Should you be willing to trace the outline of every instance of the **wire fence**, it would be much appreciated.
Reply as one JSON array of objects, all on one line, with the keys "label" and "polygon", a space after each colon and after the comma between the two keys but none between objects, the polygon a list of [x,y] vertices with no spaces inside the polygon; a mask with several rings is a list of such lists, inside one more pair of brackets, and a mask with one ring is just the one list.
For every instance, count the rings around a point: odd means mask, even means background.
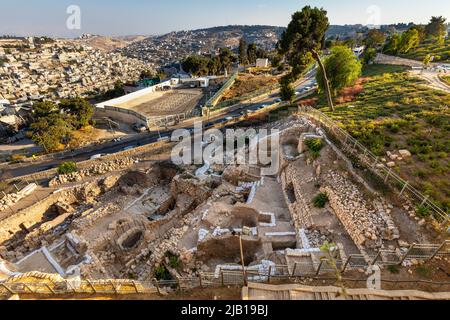
[{"label": "wire fence", "polygon": [[[280,281],[296,281],[304,279],[323,279],[338,272],[343,274],[347,271],[358,269],[367,270],[371,265],[388,266],[400,265],[407,261],[417,260],[428,261],[436,257],[450,257],[450,241],[446,241],[441,244],[412,244],[408,250],[402,255],[398,255],[394,251],[382,250],[376,255],[370,257],[372,262],[367,262],[363,255],[351,255],[344,260],[336,259],[331,264],[329,260],[323,259],[316,262],[298,262],[287,265],[273,265],[266,268],[255,270],[231,270],[221,269],[213,273],[201,273],[197,276],[191,277],[185,277],[169,280],[158,280],[154,279],[150,281],[120,280],[84,280],[70,279],[63,281],[54,281],[50,279],[44,279],[40,281],[25,281],[26,276],[16,282],[12,281],[0,282],[0,296],[16,294],[45,294],[49,295],[68,294],[109,294],[113,295],[132,294],[160,294],[168,288],[182,290],[213,287],[236,286],[241,286],[249,282],[269,283]],[[450,282],[435,282],[437,286],[450,285]],[[403,282],[418,283],[421,281],[413,280],[404,281],[398,280],[393,282]],[[363,281],[360,279],[348,278],[347,281]],[[332,280],[336,278],[328,278]]]},{"label": "wire fence", "polygon": [[328,134],[331,134],[340,145],[343,151],[350,154],[373,173],[382,179],[385,184],[398,191],[400,196],[403,196],[425,210],[430,211],[433,218],[444,227],[449,221],[450,217],[449,213],[444,210],[431,200],[429,196],[423,194],[418,190],[408,181],[400,177],[393,169],[389,167],[357,140],[339,126],[339,124],[320,111],[309,106],[299,106],[300,113],[317,122],[319,126],[324,128]]}]

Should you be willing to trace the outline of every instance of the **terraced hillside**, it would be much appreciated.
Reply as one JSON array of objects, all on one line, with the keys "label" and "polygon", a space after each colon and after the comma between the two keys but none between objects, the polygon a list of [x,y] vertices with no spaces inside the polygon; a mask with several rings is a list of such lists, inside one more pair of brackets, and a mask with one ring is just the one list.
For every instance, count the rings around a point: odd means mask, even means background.
[{"label": "terraced hillside", "polygon": [[421,61],[425,58],[428,53],[435,57],[434,61],[437,62],[446,62],[446,63],[450,62],[450,39],[447,39],[444,44],[439,44],[433,40],[429,40],[421,44],[415,49],[406,54],[399,55],[402,57]]},{"label": "terraced hillside", "polygon": [[[448,107],[450,103],[450,95],[443,92],[430,89],[424,86],[424,82],[403,72],[403,68],[396,66],[374,65],[365,69],[360,92],[354,96],[354,101],[339,104],[334,113],[330,113],[327,108],[323,107],[324,111],[340,122],[345,129],[377,155],[385,159],[402,177],[407,179],[423,192],[431,197],[440,205],[448,210],[450,206],[450,111]],[[405,149],[411,152],[412,157],[402,157],[393,155]],[[423,215],[428,215],[427,211],[423,209]],[[326,105],[319,101],[319,105]]]}]

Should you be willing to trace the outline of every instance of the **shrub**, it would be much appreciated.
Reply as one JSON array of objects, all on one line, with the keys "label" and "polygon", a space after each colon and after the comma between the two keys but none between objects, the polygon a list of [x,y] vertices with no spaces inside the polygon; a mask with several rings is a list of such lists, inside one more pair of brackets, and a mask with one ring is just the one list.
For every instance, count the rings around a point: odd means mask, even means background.
[{"label": "shrub", "polygon": [[395,265],[389,265],[387,268],[389,272],[393,274],[397,274],[400,273],[399,266]]},{"label": "shrub", "polygon": [[421,205],[416,208],[416,212],[418,216],[424,218],[429,216],[430,215],[430,211],[429,208]]},{"label": "shrub", "polygon": [[75,162],[64,162],[59,166],[57,170],[58,174],[62,175],[67,174],[74,173],[72,172],[77,172],[77,166]]},{"label": "shrub", "polygon": [[324,208],[326,204],[329,200],[328,195],[325,193],[320,193],[313,199],[313,203],[314,207],[319,208]]},{"label": "shrub", "polygon": [[305,142],[306,146],[308,147],[310,151],[315,152],[320,152],[324,146],[324,145],[321,139],[317,138],[313,139],[307,139]]},{"label": "shrub", "polygon": [[161,266],[156,267],[154,271],[154,277],[158,280],[171,280],[172,278],[169,272],[165,266],[163,265],[159,265]]},{"label": "shrub", "polygon": [[169,264],[171,268],[175,269],[179,268],[181,264],[180,260],[178,256],[169,251],[167,251],[165,255],[169,258]]}]

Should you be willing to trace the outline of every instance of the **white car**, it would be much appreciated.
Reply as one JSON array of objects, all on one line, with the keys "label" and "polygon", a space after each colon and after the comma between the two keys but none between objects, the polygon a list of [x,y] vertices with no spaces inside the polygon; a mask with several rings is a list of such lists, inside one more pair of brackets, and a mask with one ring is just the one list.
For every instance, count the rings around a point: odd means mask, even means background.
[{"label": "white car", "polygon": [[90,160],[95,160],[100,158],[104,155],[100,154],[97,154],[92,156],[91,155]]}]

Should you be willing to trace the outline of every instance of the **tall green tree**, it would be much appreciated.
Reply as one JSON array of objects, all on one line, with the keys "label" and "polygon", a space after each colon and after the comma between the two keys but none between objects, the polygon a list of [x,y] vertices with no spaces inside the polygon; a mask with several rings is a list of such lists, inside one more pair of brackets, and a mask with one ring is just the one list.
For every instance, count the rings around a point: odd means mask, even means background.
[{"label": "tall green tree", "polygon": [[425,28],[426,33],[428,37],[444,38],[446,29],[446,20],[447,19],[442,16],[436,17],[433,16],[430,21],[428,25]]},{"label": "tall green tree", "polygon": [[326,11],[322,9],[305,6],[302,10],[297,12],[292,15],[292,19],[282,37],[278,45],[279,53],[285,55],[292,68],[292,74],[291,79],[297,79],[306,68],[304,63],[307,59],[314,58],[317,62],[324,78],[325,93],[327,98],[328,105],[333,112],[334,108],[331,92],[325,67],[322,61],[320,52],[323,47],[325,39],[325,34],[329,26],[329,22]]},{"label": "tall green tree", "polygon": [[54,103],[50,101],[42,101],[44,102],[39,102],[34,105],[32,109],[33,117],[35,118],[46,117],[53,113],[57,113],[59,110],[55,103]]},{"label": "tall green tree", "polygon": [[208,67],[209,61],[210,60],[206,57],[198,55],[193,55],[188,57],[182,62],[182,66],[183,70],[195,76],[200,76],[207,75],[209,71]]},{"label": "tall green tree", "polygon": [[283,101],[291,102],[292,103],[294,101],[295,97],[295,90],[291,83],[289,76],[284,76],[280,81],[280,86],[281,84],[280,91],[280,96]]},{"label": "tall green tree", "polygon": [[253,43],[248,46],[247,55],[248,61],[251,65],[252,64],[256,63],[257,56],[257,52],[258,50],[256,44]]},{"label": "tall green tree", "polygon": [[402,40],[401,36],[397,34],[394,34],[389,37],[385,46],[383,50],[383,52],[391,54],[395,54],[394,55],[398,53],[400,46],[400,44]]},{"label": "tall green tree", "polygon": [[[331,49],[331,55],[327,57],[324,63],[325,69],[328,76],[331,91],[334,96],[336,96],[338,92],[344,88],[354,84],[361,75],[362,66],[361,63],[350,48],[343,46],[336,46]],[[317,77],[318,84],[321,91],[326,90],[325,79],[322,71],[318,70]]]},{"label": "tall green tree", "polygon": [[45,117],[41,117],[36,120],[29,126],[32,131],[32,140],[42,147],[48,152],[56,151],[62,148],[60,147],[70,140],[74,128],[72,125],[72,120],[70,116],[63,114],[58,113],[54,113]]},{"label": "tall green tree", "polygon": [[224,70],[230,71],[230,68],[235,61],[236,63],[236,58],[233,53],[229,48],[221,48],[220,51],[219,56],[221,64],[221,66],[223,69]]},{"label": "tall green tree", "polygon": [[244,38],[241,38],[239,44],[239,61],[241,65],[247,65],[248,63],[247,52],[248,46]]},{"label": "tall green tree", "polygon": [[367,47],[374,48],[385,43],[386,39],[386,38],[385,34],[381,31],[377,29],[372,29],[370,30],[369,30],[366,38],[364,41],[364,43]]},{"label": "tall green tree", "polygon": [[76,129],[80,129],[89,125],[89,123],[94,113],[94,106],[84,99],[80,98],[74,98],[72,99],[65,99],[60,102],[59,107],[63,112],[67,114],[72,116],[74,120],[72,124]]},{"label": "tall green tree", "polygon": [[409,29],[409,30],[405,32],[402,34],[398,48],[398,52],[401,53],[407,53],[411,50],[415,48],[420,44],[420,40],[419,33],[416,29]]}]

